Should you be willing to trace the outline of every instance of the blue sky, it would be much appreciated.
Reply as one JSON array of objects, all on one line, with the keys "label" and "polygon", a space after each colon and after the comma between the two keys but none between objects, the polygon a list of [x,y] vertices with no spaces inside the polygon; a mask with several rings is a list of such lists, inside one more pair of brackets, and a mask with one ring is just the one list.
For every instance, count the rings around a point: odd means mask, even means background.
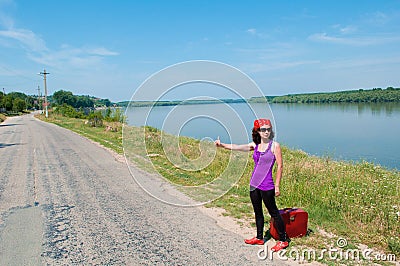
[{"label": "blue sky", "polygon": [[173,64],[190,60],[210,60],[222,62],[240,69],[254,80],[266,95],[282,95],[292,93],[331,91],[392,86],[400,88],[400,0],[308,1],[107,1],[48,0],[36,1],[0,0],[0,87],[7,91],[19,91],[29,94],[36,94],[38,85],[43,92],[43,78],[36,74],[46,69],[50,74],[47,81],[49,94],[60,89],[68,90],[78,95],[87,94],[118,101],[130,99],[136,88],[148,77],[158,71]]}]

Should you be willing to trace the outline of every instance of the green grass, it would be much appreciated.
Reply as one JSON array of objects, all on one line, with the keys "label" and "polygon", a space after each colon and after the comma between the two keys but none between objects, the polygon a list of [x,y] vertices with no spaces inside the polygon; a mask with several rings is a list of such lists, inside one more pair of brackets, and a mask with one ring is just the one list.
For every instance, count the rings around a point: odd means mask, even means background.
[{"label": "green grass", "polygon": [[[112,122],[104,122],[104,127],[90,127],[89,125],[85,124],[87,120],[83,119],[68,118],[60,115],[51,114],[47,119],[44,115],[36,115],[36,117],[44,121],[49,122],[68,129],[84,136],[90,139],[103,145],[104,146],[113,150],[120,154],[124,153],[123,152],[122,145],[122,126],[120,123]],[[116,128],[117,130],[116,132],[106,131],[105,128],[108,124],[109,125]]]},{"label": "green grass", "polygon": [[[308,237],[292,239],[292,246],[306,246],[316,248],[327,248],[327,244],[336,242],[336,237],[345,237],[350,245],[364,244],[383,252],[400,255],[400,195],[400,172],[391,171],[367,162],[355,163],[335,161],[327,157],[323,158],[310,156],[300,150],[292,150],[282,146],[284,166],[283,178],[281,184],[281,196],[277,198],[278,207],[301,207],[309,213],[309,227],[315,232]],[[226,194],[205,205],[224,208],[227,215],[251,223],[254,227],[252,206],[250,202],[248,185],[253,165],[250,153],[240,153],[216,148],[213,144],[185,137],[176,138],[151,127],[142,128],[124,127],[124,144],[122,140],[122,127],[119,123],[117,132],[108,132],[101,128],[95,128],[85,125],[84,120],[66,118],[51,115],[49,119],[41,118],[46,121],[54,123],[77,132],[122,154],[124,149],[126,157],[148,172],[157,172],[173,183],[178,185],[182,191],[187,192],[195,186],[201,196],[195,197],[196,201],[217,197],[222,191],[230,189]],[[320,233],[321,229],[337,236],[329,238]]]}]

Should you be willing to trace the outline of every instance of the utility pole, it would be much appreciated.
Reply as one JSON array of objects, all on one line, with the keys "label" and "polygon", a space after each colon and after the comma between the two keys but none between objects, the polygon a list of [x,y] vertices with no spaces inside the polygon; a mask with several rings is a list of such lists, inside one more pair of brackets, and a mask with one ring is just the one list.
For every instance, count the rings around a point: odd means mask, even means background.
[{"label": "utility pole", "polygon": [[46,119],[48,116],[48,109],[47,94],[46,76],[46,75],[51,73],[46,72],[46,71],[44,68],[44,72],[40,72],[40,75],[43,75],[44,79],[45,96],[45,101],[44,103],[45,109]]}]

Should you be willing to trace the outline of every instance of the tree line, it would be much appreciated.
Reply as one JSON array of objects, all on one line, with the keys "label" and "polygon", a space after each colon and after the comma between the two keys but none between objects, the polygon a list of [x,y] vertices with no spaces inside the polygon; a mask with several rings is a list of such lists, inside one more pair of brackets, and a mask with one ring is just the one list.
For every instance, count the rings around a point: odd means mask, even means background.
[{"label": "tree line", "polygon": [[0,113],[17,113],[25,111],[23,110],[31,109],[37,107],[37,102],[35,98],[33,97],[20,92],[11,92],[7,94],[4,93],[0,93]]},{"label": "tree line", "polygon": [[[7,94],[0,92],[0,113],[18,113],[22,112],[26,110],[38,110],[42,109],[42,105],[45,99],[41,96],[39,97],[36,95],[27,95],[23,93],[19,92],[11,92]],[[101,106],[110,107],[113,103],[108,99],[102,99],[87,95],[73,95],[73,93],[69,91],[60,90],[49,96],[48,95],[47,99],[51,107],[59,106],[65,104],[72,107],[77,109],[88,108],[93,108]]]},{"label": "tree line", "polygon": [[57,91],[50,97],[49,98],[52,103],[56,105],[61,105],[66,104],[75,108],[79,108],[94,107],[103,106],[108,107],[112,105],[111,101],[108,99],[100,99],[92,96],[86,95],[74,95],[72,92],[63,90],[58,90],[60,91]]},{"label": "tree line", "polygon": [[[313,93],[291,94],[280,96],[275,96],[253,97],[246,101],[252,103],[265,102],[266,99],[270,103],[358,103],[389,102],[400,102],[400,88],[389,87],[385,89],[379,88],[344,91],[325,93]],[[178,101],[137,101],[131,102],[127,101],[118,103],[118,106],[125,107],[129,105],[136,107],[153,106],[162,106],[186,104],[215,104],[223,102],[226,103],[236,103],[247,102],[243,99],[223,99],[219,100],[200,100]]]},{"label": "tree line", "polygon": [[[124,116],[120,108],[116,108],[112,109],[109,107],[113,104],[107,99],[100,99],[90,96],[81,96],[75,95],[69,91],[60,90],[56,92],[51,96],[52,106],[52,113],[72,118],[88,119],[90,126],[103,126],[103,120],[110,122],[124,122],[125,120]],[[107,107],[96,111],[95,107],[100,107]]]},{"label": "tree line", "polygon": [[328,93],[319,93],[297,94],[292,94],[281,96],[267,97],[270,103],[361,103],[384,102],[400,102],[400,88],[389,87],[385,89],[378,88],[374,88],[370,90],[358,89],[360,90],[343,91]]},{"label": "tree line", "polygon": [[160,106],[166,106],[187,105],[209,104],[230,103],[243,103],[247,101],[244,99],[219,99],[217,100],[180,100],[170,101],[166,100],[160,101],[126,101],[118,102],[118,106],[123,107],[141,107]]}]

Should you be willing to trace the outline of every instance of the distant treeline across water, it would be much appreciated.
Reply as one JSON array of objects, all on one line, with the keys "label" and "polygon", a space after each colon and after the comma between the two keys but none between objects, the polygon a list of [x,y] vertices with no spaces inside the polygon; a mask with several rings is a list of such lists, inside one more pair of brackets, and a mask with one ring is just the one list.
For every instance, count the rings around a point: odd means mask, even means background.
[{"label": "distant treeline across water", "polygon": [[363,89],[347,91],[343,91],[328,93],[319,93],[297,94],[292,94],[283,96],[269,97],[267,96],[268,101],[272,103],[333,103],[337,102],[350,103],[354,103],[361,102],[359,103],[376,102],[400,102],[400,88],[387,87],[386,89],[376,88],[369,90],[363,90]]},{"label": "distant treeline across water", "polygon": [[[266,98],[269,103],[367,103],[400,102],[400,88],[389,87],[385,89],[380,88],[366,89],[321,93],[313,93],[291,94],[280,96],[275,96],[255,97],[248,99],[232,99],[210,100],[188,100],[182,101],[178,100],[174,101],[137,101],[131,102],[131,106],[141,107],[142,106],[169,106],[186,104],[201,104],[226,103],[236,103],[251,102],[256,103],[265,101]],[[128,106],[130,101],[118,102],[118,106]]]}]

